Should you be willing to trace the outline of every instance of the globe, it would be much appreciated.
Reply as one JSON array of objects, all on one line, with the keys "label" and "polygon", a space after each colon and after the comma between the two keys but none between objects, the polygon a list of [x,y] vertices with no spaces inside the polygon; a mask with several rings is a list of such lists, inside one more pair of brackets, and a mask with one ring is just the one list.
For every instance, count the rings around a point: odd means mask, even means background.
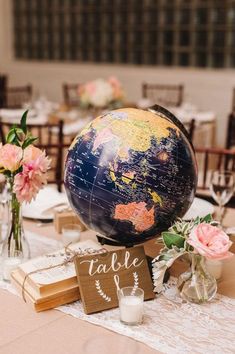
[{"label": "globe", "polygon": [[69,148],[65,168],[65,189],[71,205],[85,225],[99,234],[122,245],[135,245],[158,235],[161,231],[166,230],[175,219],[184,215],[190,206],[194,197],[197,180],[197,174],[195,158],[193,148],[188,138],[185,129],[171,113],[159,106],[149,111],[131,108],[114,110],[104,114],[91,121],[76,137]]}]

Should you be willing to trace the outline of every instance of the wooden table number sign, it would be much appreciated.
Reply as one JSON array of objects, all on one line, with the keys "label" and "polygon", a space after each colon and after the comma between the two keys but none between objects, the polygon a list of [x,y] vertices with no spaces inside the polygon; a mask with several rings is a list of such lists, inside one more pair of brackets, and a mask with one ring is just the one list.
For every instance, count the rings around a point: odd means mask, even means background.
[{"label": "wooden table number sign", "polygon": [[80,257],[76,257],[75,261],[75,265],[81,297],[85,313],[89,314],[116,307],[118,306],[117,290],[127,286],[139,287],[144,290],[145,300],[154,298],[153,287],[143,246],[139,246],[126,249],[109,252],[103,254],[86,256]]}]

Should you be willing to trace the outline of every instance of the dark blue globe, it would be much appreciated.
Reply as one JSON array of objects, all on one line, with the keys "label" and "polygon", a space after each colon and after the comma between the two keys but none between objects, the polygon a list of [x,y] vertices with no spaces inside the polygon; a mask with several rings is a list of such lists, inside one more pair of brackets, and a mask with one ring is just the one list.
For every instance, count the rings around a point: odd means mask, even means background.
[{"label": "dark blue globe", "polygon": [[140,243],[157,235],[168,227],[177,217],[182,217],[190,206],[194,198],[197,180],[197,171],[193,148],[187,137],[187,133],[177,119],[167,111],[158,107],[158,111],[147,111],[129,108],[111,111],[93,120],[75,139],[69,149],[65,169],[65,188],[72,207],[87,227],[108,238],[116,241],[123,245]]}]

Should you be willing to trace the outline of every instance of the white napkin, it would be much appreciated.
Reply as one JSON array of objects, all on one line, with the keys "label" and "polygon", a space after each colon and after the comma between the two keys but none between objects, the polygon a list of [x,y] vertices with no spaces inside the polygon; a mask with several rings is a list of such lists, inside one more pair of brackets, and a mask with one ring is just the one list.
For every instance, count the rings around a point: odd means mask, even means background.
[{"label": "white napkin", "polygon": [[154,102],[153,104],[153,101],[147,98],[143,98],[139,99],[137,103],[137,107],[142,109],[146,109],[152,106],[153,106]]},{"label": "white napkin", "polygon": [[172,113],[182,122],[185,123],[190,121],[194,118],[196,122],[196,123],[200,123],[213,122],[215,119],[215,113],[211,111],[199,112],[195,110],[191,110],[191,112],[186,106],[186,110],[183,105],[180,107],[175,107],[171,109]]},{"label": "white napkin", "polygon": [[[25,111],[25,109],[0,109],[0,115],[4,120],[4,118],[7,119],[9,118],[12,119],[22,118],[21,117]],[[28,117],[34,117],[35,115],[35,110],[30,110],[28,113]]]},{"label": "white napkin", "polygon": [[34,200],[30,203],[24,203],[22,209],[22,213],[24,217],[36,219],[52,219],[53,217],[53,210],[49,210],[55,207],[63,204],[68,205],[68,201],[67,197],[65,193],[59,193],[55,188],[47,186],[39,192],[35,200]]},{"label": "white napkin", "polygon": [[211,111],[207,111],[209,112],[197,112],[194,118],[198,121],[201,122],[211,122],[215,120],[215,113]]},{"label": "white napkin", "polygon": [[88,117],[86,118],[82,118],[78,120],[79,121],[73,123],[67,124],[64,125],[64,133],[65,135],[76,134],[81,130],[90,122],[91,118],[92,117]]},{"label": "white napkin", "polygon": [[193,202],[191,206],[187,212],[183,217],[184,220],[190,220],[197,217],[197,216],[202,217],[203,217],[209,214],[213,214],[215,209],[213,205],[207,201],[199,198],[194,198]]}]

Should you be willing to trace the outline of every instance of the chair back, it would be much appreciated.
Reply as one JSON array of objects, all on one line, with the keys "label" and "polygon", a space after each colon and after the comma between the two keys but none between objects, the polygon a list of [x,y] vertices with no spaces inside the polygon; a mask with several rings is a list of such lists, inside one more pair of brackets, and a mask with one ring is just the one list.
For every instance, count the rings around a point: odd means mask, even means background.
[{"label": "chair back", "polygon": [[193,141],[195,130],[195,119],[193,119],[195,118],[191,119],[191,121],[187,123],[184,123],[184,125],[186,129],[188,132],[189,139],[190,139],[192,143]]},{"label": "chair back", "polygon": [[235,86],[233,89],[232,102],[232,112],[235,112]]},{"label": "chair back", "polygon": [[0,75],[0,108],[6,107],[7,103],[6,98],[7,82],[7,76],[5,75]]},{"label": "chair back", "polygon": [[[215,148],[204,148],[196,147],[195,150],[198,167],[198,178],[197,195],[204,198],[212,200],[211,195],[209,189],[212,172],[215,170],[225,170],[230,171],[235,173],[235,150],[231,150]],[[235,197],[232,198],[232,203],[235,207]]]},{"label": "chair back", "polygon": [[[58,123],[52,124],[43,124],[45,125],[37,124],[27,124],[27,126],[32,135],[39,138],[34,142],[35,146],[41,149],[46,151],[46,153],[51,160],[51,167],[48,174],[48,183],[52,183],[57,185],[58,191],[61,191],[63,183],[63,170],[65,155],[65,151],[69,146],[70,144],[65,142],[65,139],[63,131],[64,124],[61,119]],[[12,126],[12,123],[0,121],[0,137],[3,144],[6,142],[5,139],[7,133]]]},{"label": "chair back", "polygon": [[79,105],[79,101],[78,92],[79,84],[72,84],[64,83],[62,87],[63,91],[63,93],[64,103],[70,107],[77,106]]},{"label": "chair back", "polygon": [[182,85],[165,85],[157,84],[143,83],[142,86],[142,96],[143,98],[147,98],[154,102],[156,104],[164,106],[173,106],[177,107],[181,105],[183,101],[184,86]]},{"label": "chair back", "polygon": [[235,108],[234,106],[234,111],[229,115],[228,120],[227,130],[226,141],[226,149],[228,149],[235,148]]},{"label": "chair back", "polygon": [[22,106],[23,104],[31,101],[32,99],[32,93],[33,93],[31,85],[27,85],[25,86],[17,87],[13,87],[7,88],[6,93],[6,108],[11,108],[13,109],[18,108],[22,108]]}]

